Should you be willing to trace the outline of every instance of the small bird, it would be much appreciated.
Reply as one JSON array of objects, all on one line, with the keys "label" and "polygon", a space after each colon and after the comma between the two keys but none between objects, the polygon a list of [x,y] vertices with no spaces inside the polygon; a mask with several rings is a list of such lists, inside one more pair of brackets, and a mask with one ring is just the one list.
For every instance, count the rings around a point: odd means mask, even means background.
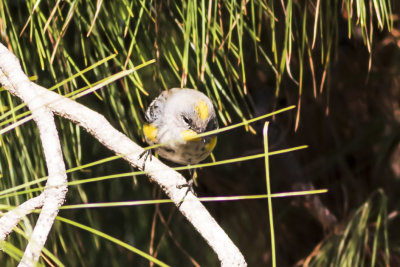
[{"label": "small bird", "polygon": [[217,136],[208,136],[195,138],[196,135],[204,132],[213,130],[218,128],[218,124],[215,111],[212,102],[205,94],[193,89],[186,89],[174,88],[167,91],[163,91],[158,97],[154,99],[146,111],[145,118],[147,122],[143,127],[143,131],[146,141],[149,145],[160,144],[163,145],[154,149],[162,157],[173,162],[184,165],[189,165],[198,163],[208,157],[216,145]]}]

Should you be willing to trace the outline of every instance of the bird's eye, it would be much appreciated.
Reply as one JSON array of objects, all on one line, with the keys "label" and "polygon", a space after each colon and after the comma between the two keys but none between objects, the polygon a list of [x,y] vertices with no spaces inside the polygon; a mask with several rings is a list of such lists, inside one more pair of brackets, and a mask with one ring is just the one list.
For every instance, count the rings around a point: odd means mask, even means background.
[{"label": "bird's eye", "polygon": [[186,124],[191,125],[192,123],[192,119],[189,118],[185,116],[182,116],[183,119]]}]

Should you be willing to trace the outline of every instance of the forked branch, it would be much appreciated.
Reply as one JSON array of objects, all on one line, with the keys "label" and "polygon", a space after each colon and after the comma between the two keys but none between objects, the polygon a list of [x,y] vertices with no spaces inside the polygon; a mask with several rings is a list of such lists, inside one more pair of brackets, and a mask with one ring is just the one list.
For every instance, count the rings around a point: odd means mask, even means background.
[{"label": "forked branch", "polygon": [[[53,145],[56,140],[51,141],[43,136],[41,128],[55,123],[49,119],[55,113],[76,123],[85,129],[106,147],[121,156],[135,168],[142,169],[143,159],[139,156],[145,150],[117,130],[100,114],[74,101],[46,89],[30,81],[22,71],[18,61],[4,46],[0,44],[0,83],[11,93],[19,97],[27,104],[33,115],[38,126],[45,154],[49,177],[45,190],[41,215],[50,217],[52,224],[60,206],[65,199],[66,187],[66,179],[64,164],[61,153],[61,147],[57,136],[58,145],[53,146],[53,152],[58,152],[60,156],[49,158],[51,151],[45,148],[49,145]],[[176,185],[187,183],[185,178],[180,174],[164,164],[154,157],[152,160],[146,162],[146,172],[149,178],[160,186],[171,200],[176,204],[181,212],[214,250],[223,266],[247,266],[243,256],[227,235],[205,208],[195,195],[189,192],[184,199],[183,203],[180,203],[186,193],[186,189],[178,189]],[[52,191],[62,190],[62,199],[58,199],[55,205],[48,204]],[[44,244],[36,241],[31,245],[36,238],[33,234],[28,247],[33,246],[40,252]],[[42,221],[40,216],[34,231],[41,228]],[[34,257],[28,257],[37,261],[39,254],[35,254]],[[42,119],[40,112],[46,113],[46,119]],[[16,224],[9,225],[8,234]],[[48,231],[40,237],[45,241]],[[47,207],[53,208],[50,215],[47,211]],[[25,216],[29,211],[25,210],[20,217]],[[55,125],[50,127],[56,132]],[[29,97],[24,95],[29,93]],[[4,230],[4,226],[0,230]]]}]

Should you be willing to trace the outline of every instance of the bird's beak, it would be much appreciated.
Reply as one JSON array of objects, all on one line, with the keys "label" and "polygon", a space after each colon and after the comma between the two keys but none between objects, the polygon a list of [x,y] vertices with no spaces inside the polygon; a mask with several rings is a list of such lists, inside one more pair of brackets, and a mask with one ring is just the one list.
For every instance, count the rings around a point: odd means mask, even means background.
[{"label": "bird's beak", "polygon": [[190,129],[186,129],[186,130],[181,131],[181,137],[186,141],[201,141],[202,139],[197,137],[196,139],[196,135],[198,134],[194,131]]}]

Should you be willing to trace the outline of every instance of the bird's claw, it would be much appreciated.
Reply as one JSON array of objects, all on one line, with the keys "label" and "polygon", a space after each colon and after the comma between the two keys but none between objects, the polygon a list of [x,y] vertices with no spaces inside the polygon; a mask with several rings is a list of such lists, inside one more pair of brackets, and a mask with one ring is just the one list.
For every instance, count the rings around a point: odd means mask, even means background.
[{"label": "bird's claw", "polygon": [[150,162],[152,159],[152,151],[150,148],[149,150],[145,150],[139,155],[139,159],[144,158],[142,168],[143,172],[145,169],[145,165],[147,161],[147,160],[150,156]]}]

